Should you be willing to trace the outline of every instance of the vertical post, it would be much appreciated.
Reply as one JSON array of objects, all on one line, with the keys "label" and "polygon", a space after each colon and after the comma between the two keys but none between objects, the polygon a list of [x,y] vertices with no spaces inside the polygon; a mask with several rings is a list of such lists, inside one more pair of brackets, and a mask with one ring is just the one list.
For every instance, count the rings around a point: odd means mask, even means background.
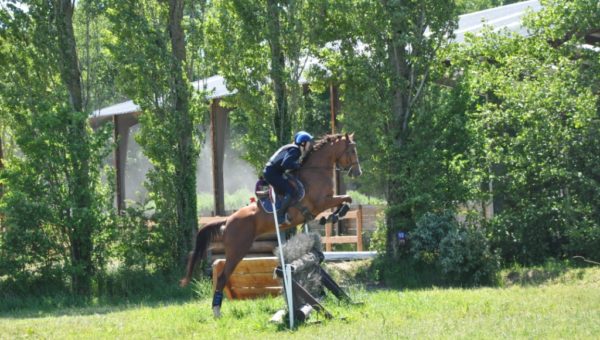
[{"label": "vertical post", "polygon": [[[330,82],[330,116],[331,134],[335,134],[336,128],[335,130],[336,116],[335,104],[336,92],[333,83],[334,82]],[[334,190],[334,194],[337,195],[339,191],[338,184],[338,178],[336,169],[334,168],[333,172]]]},{"label": "vertical post", "polygon": [[330,82],[330,100],[331,128],[331,133],[335,135],[335,123],[336,119],[335,104],[335,100],[336,92],[334,88],[333,82]]},{"label": "vertical post", "polygon": [[326,223],[325,228],[325,235],[326,251],[328,251],[328,252],[332,250],[331,240],[332,232],[332,223]]},{"label": "vertical post", "polygon": [[122,158],[122,153],[126,151],[127,146],[126,141],[120,132],[121,127],[120,120],[118,114],[113,116],[114,133],[113,135],[116,146],[114,153],[114,158],[116,181],[116,202],[117,212],[120,213],[124,210],[124,172]]},{"label": "vertical post", "polygon": [[357,215],[356,215],[357,235],[357,251],[363,251],[362,232],[363,222],[363,218],[362,205],[358,205]]},{"label": "vertical post", "polygon": [[293,307],[294,309],[293,303],[291,275],[291,267],[285,265],[285,260],[283,254],[283,250],[279,225],[276,207],[276,193],[273,187],[270,187],[271,202],[273,209],[273,216],[276,229],[277,238],[279,250],[279,258],[283,275],[283,278],[286,295],[286,301],[288,308],[288,312],[290,328],[291,330],[293,327]]},{"label": "vertical post", "polygon": [[225,215],[224,198],[223,166],[224,146],[224,117],[220,117],[218,112],[219,104],[218,99],[214,99],[211,104],[210,110],[211,130],[212,152],[212,166],[213,184],[214,206],[214,210],[215,214],[221,216]]}]

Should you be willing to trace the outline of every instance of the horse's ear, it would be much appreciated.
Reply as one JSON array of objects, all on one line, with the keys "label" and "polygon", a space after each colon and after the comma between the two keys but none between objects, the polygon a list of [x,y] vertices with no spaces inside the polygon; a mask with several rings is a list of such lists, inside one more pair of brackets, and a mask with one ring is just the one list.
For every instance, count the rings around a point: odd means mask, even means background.
[{"label": "horse's ear", "polygon": [[355,132],[352,132],[350,135],[350,138],[353,142],[354,138]]}]

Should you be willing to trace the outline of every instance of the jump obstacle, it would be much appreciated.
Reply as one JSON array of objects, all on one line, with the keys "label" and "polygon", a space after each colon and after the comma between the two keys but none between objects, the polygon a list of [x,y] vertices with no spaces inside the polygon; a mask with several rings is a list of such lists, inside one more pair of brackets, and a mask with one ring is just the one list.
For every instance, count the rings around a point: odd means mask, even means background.
[{"label": "jump obstacle", "polygon": [[[283,290],[280,280],[273,277],[273,273],[278,264],[277,258],[273,256],[273,251],[277,246],[277,234],[270,234],[259,237],[253,244],[247,256],[237,266],[224,289],[225,296],[229,299],[250,299],[268,296],[279,296]],[[321,240],[325,247],[325,260],[342,260],[372,258],[375,254],[374,252],[362,252],[363,247],[362,238],[363,223],[362,218],[362,206],[358,205],[356,209],[348,211],[339,221],[346,220],[355,222],[357,235],[332,236],[333,222],[329,221],[325,223],[325,235]],[[212,263],[212,270],[213,288],[216,284],[216,279],[223,268],[225,262],[224,257],[224,247],[218,238],[209,244],[209,258]],[[331,252],[333,244],[356,244],[357,252]],[[199,220],[202,224],[209,223],[224,218],[223,217],[203,217]],[[332,212],[328,211],[320,214],[316,217],[317,221],[323,218],[327,219]]]}]

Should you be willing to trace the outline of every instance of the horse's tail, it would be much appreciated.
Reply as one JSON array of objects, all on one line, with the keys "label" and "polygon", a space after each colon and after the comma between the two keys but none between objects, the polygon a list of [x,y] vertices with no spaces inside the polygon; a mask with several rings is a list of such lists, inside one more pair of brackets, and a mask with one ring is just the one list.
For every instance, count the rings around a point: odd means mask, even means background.
[{"label": "horse's tail", "polygon": [[206,225],[196,233],[196,241],[194,249],[189,255],[188,258],[187,268],[185,277],[180,280],[180,286],[185,287],[191,281],[194,269],[199,257],[203,257],[206,251],[209,244],[220,231],[220,227],[226,223],[226,217],[222,220],[212,222]]}]

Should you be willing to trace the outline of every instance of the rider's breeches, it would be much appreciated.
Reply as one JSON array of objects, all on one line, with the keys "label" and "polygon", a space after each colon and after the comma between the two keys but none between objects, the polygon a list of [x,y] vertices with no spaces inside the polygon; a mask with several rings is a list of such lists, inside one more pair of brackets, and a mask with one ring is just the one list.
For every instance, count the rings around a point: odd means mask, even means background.
[{"label": "rider's breeches", "polygon": [[293,196],[294,190],[287,180],[283,178],[283,173],[271,167],[266,167],[263,172],[264,177],[267,182],[274,187],[276,192],[279,194],[283,194],[285,193]]}]

